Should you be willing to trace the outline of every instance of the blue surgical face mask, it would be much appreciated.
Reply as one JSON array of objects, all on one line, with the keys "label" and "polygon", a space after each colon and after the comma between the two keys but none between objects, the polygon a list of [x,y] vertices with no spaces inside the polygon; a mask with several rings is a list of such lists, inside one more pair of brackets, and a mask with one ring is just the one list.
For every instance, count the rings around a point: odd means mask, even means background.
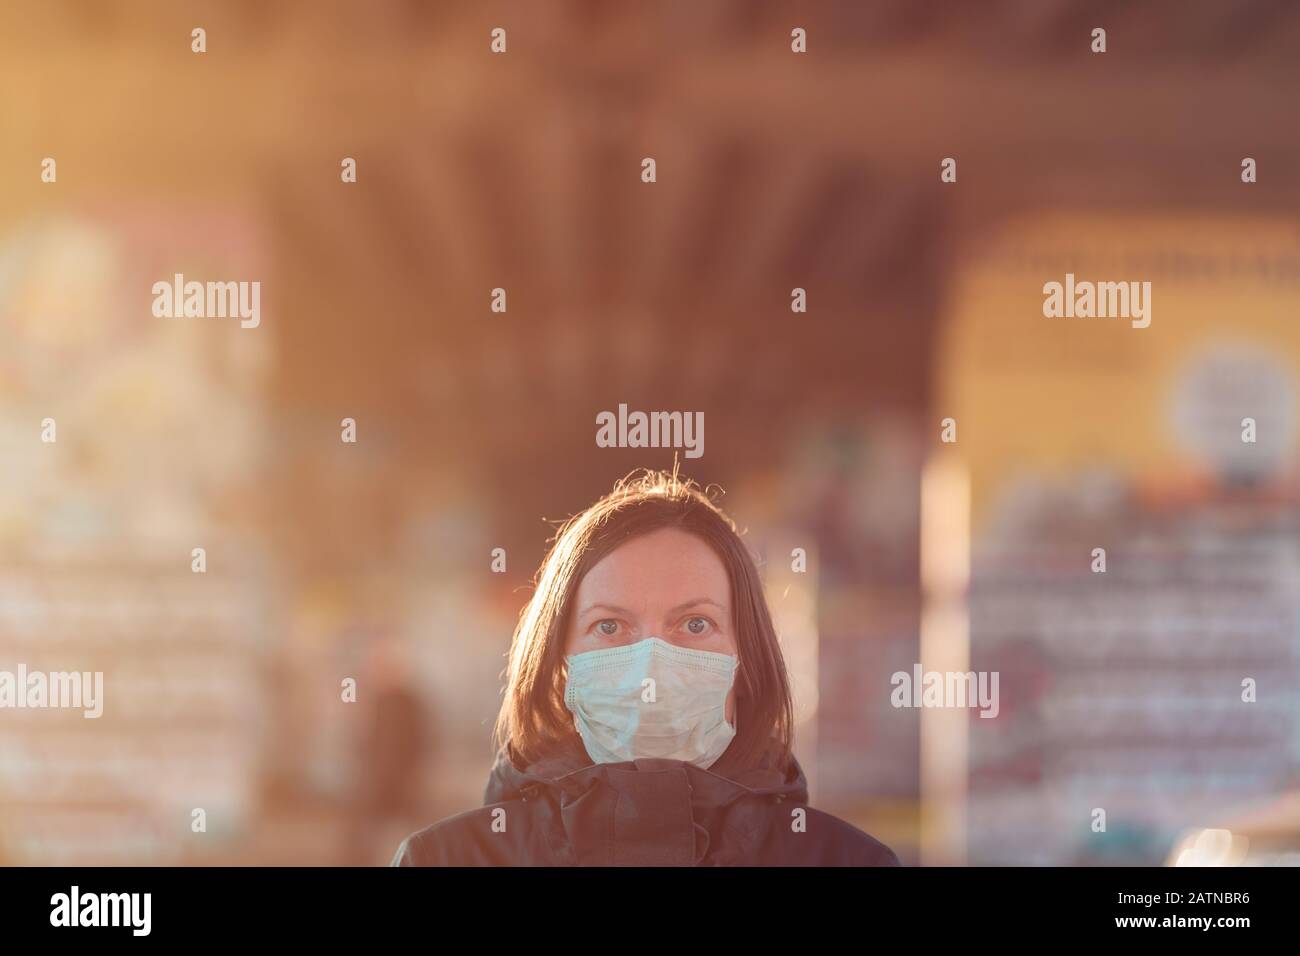
[{"label": "blue surgical face mask", "polygon": [[647,757],[681,760],[706,769],[717,761],[735,736],[737,728],[725,720],[725,705],[739,662],[736,656],[680,647],[653,636],[633,644],[568,656],[568,676],[564,698],[591,759],[597,763],[621,762]]}]

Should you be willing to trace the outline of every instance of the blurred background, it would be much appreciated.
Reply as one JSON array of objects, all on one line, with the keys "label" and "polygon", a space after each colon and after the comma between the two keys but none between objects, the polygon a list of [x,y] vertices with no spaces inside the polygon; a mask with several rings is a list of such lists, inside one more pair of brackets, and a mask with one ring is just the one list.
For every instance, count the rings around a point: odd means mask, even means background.
[{"label": "blurred background", "polygon": [[[1300,491],[1296,452],[1300,346],[1299,7],[1279,0],[1240,2],[677,0],[650,5],[570,0],[150,3],[14,0],[0,12],[0,670],[103,670],[106,713],[0,710],[0,859],[9,864],[384,864],[409,831],[481,804],[508,640],[555,521],[583,508],[633,468],[671,466],[672,451],[596,448],[595,414],[618,408],[704,411],[707,449],[683,474],[716,485],[758,555],[797,692],[798,747],[816,805],[873,833],[909,864],[1294,863],[1300,860]],[[892,708],[889,675],[916,665],[1000,673],[1000,714]],[[262,282],[261,323],[154,317],[152,283],[173,277]],[[1152,323],[1043,317],[1043,283],[1085,279],[1152,282]],[[807,29],[808,54],[790,52],[792,28]],[[492,28],[507,29],[507,53],[489,52]],[[794,547],[808,551],[808,573],[789,571]],[[341,419],[356,419],[357,443],[340,442]],[[1095,26],[1107,29],[1107,53],[1089,51]],[[642,158],[656,158],[657,183],[641,183]],[[939,181],[943,158],[957,159],[957,182]],[[508,312],[489,311],[495,287],[507,289]],[[791,312],[793,288],[807,289],[808,312]],[[1257,442],[1240,441],[1244,416],[1257,419]],[[1241,182],[1244,157],[1257,160],[1258,183]],[[43,419],[57,420],[57,443],[40,442]],[[193,28],[206,29],[207,52],[190,52]],[[343,158],[356,159],[357,182],[340,181]]]}]

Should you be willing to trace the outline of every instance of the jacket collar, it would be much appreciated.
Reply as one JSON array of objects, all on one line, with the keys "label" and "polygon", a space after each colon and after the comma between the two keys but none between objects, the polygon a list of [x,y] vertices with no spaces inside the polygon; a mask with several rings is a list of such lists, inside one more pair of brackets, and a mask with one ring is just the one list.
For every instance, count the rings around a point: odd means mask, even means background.
[{"label": "jacket collar", "polygon": [[493,804],[543,790],[573,795],[586,792],[597,778],[615,785],[626,778],[623,773],[680,769],[687,775],[692,789],[692,802],[698,806],[711,807],[723,806],[741,797],[762,797],[772,800],[781,799],[796,805],[806,805],[808,801],[807,778],[793,753],[786,768],[775,767],[768,757],[729,778],[683,761],[655,758],[646,758],[616,763],[594,764],[586,754],[573,751],[558,751],[535,761],[524,769],[518,765],[508,740],[497,752],[485,789],[484,804]]},{"label": "jacket collar", "polygon": [[[547,805],[556,808],[554,836],[548,836],[562,857],[580,865],[697,866],[713,848],[716,862],[741,862],[745,857],[733,834],[746,841],[755,839],[761,825],[752,805],[789,800],[792,805],[807,805],[806,777],[792,754],[786,768],[773,767],[767,758],[729,778],[680,760],[645,758],[615,763],[593,764],[584,752],[555,753],[520,769],[508,741],[498,752],[485,789],[485,805],[545,794]],[[734,839],[714,845],[721,838],[724,815]]]}]

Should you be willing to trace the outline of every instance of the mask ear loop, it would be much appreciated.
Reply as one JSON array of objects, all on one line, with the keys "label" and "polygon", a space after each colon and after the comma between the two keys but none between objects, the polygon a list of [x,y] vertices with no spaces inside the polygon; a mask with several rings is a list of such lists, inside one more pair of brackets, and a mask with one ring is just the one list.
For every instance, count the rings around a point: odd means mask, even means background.
[{"label": "mask ear loop", "polygon": [[559,694],[559,700],[561,708],[567,715],[570,724],[575,733],[577,732],[576,716],[568,704],[568,692],[569,672],[568,655],[562,655],[554,683]]},{"label": "mask ear loop", "polygon": [[732,697],[733,705],[733,716],[731,720],[726,720],[725,709],[725,699],[724,702],[724,721],[733,728],[734,736],[738,736],[738,721],[740,706],[740,697],[738,690],[740,667],[740,661],[739,652],[737,652],[735,665],[732,672],[732,682],[729,693]]}]

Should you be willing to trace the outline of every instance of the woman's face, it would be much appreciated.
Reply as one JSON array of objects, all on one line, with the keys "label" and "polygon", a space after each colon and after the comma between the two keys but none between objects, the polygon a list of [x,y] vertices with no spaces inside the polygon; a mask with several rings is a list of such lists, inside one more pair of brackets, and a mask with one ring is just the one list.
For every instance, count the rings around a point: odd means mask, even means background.
[{"label": "woman's face", "polygon": [[[738,652],[734,629],[730,582],[724,563],[702,539],[678,529],[665,528],[636,537],[618,547],[593,566],[578,585],[565,643],[565,656],[635,643],[653,636],[679,646],[737,656]],[[726,699],[726,720],[734,724],[734,687]]]}]

